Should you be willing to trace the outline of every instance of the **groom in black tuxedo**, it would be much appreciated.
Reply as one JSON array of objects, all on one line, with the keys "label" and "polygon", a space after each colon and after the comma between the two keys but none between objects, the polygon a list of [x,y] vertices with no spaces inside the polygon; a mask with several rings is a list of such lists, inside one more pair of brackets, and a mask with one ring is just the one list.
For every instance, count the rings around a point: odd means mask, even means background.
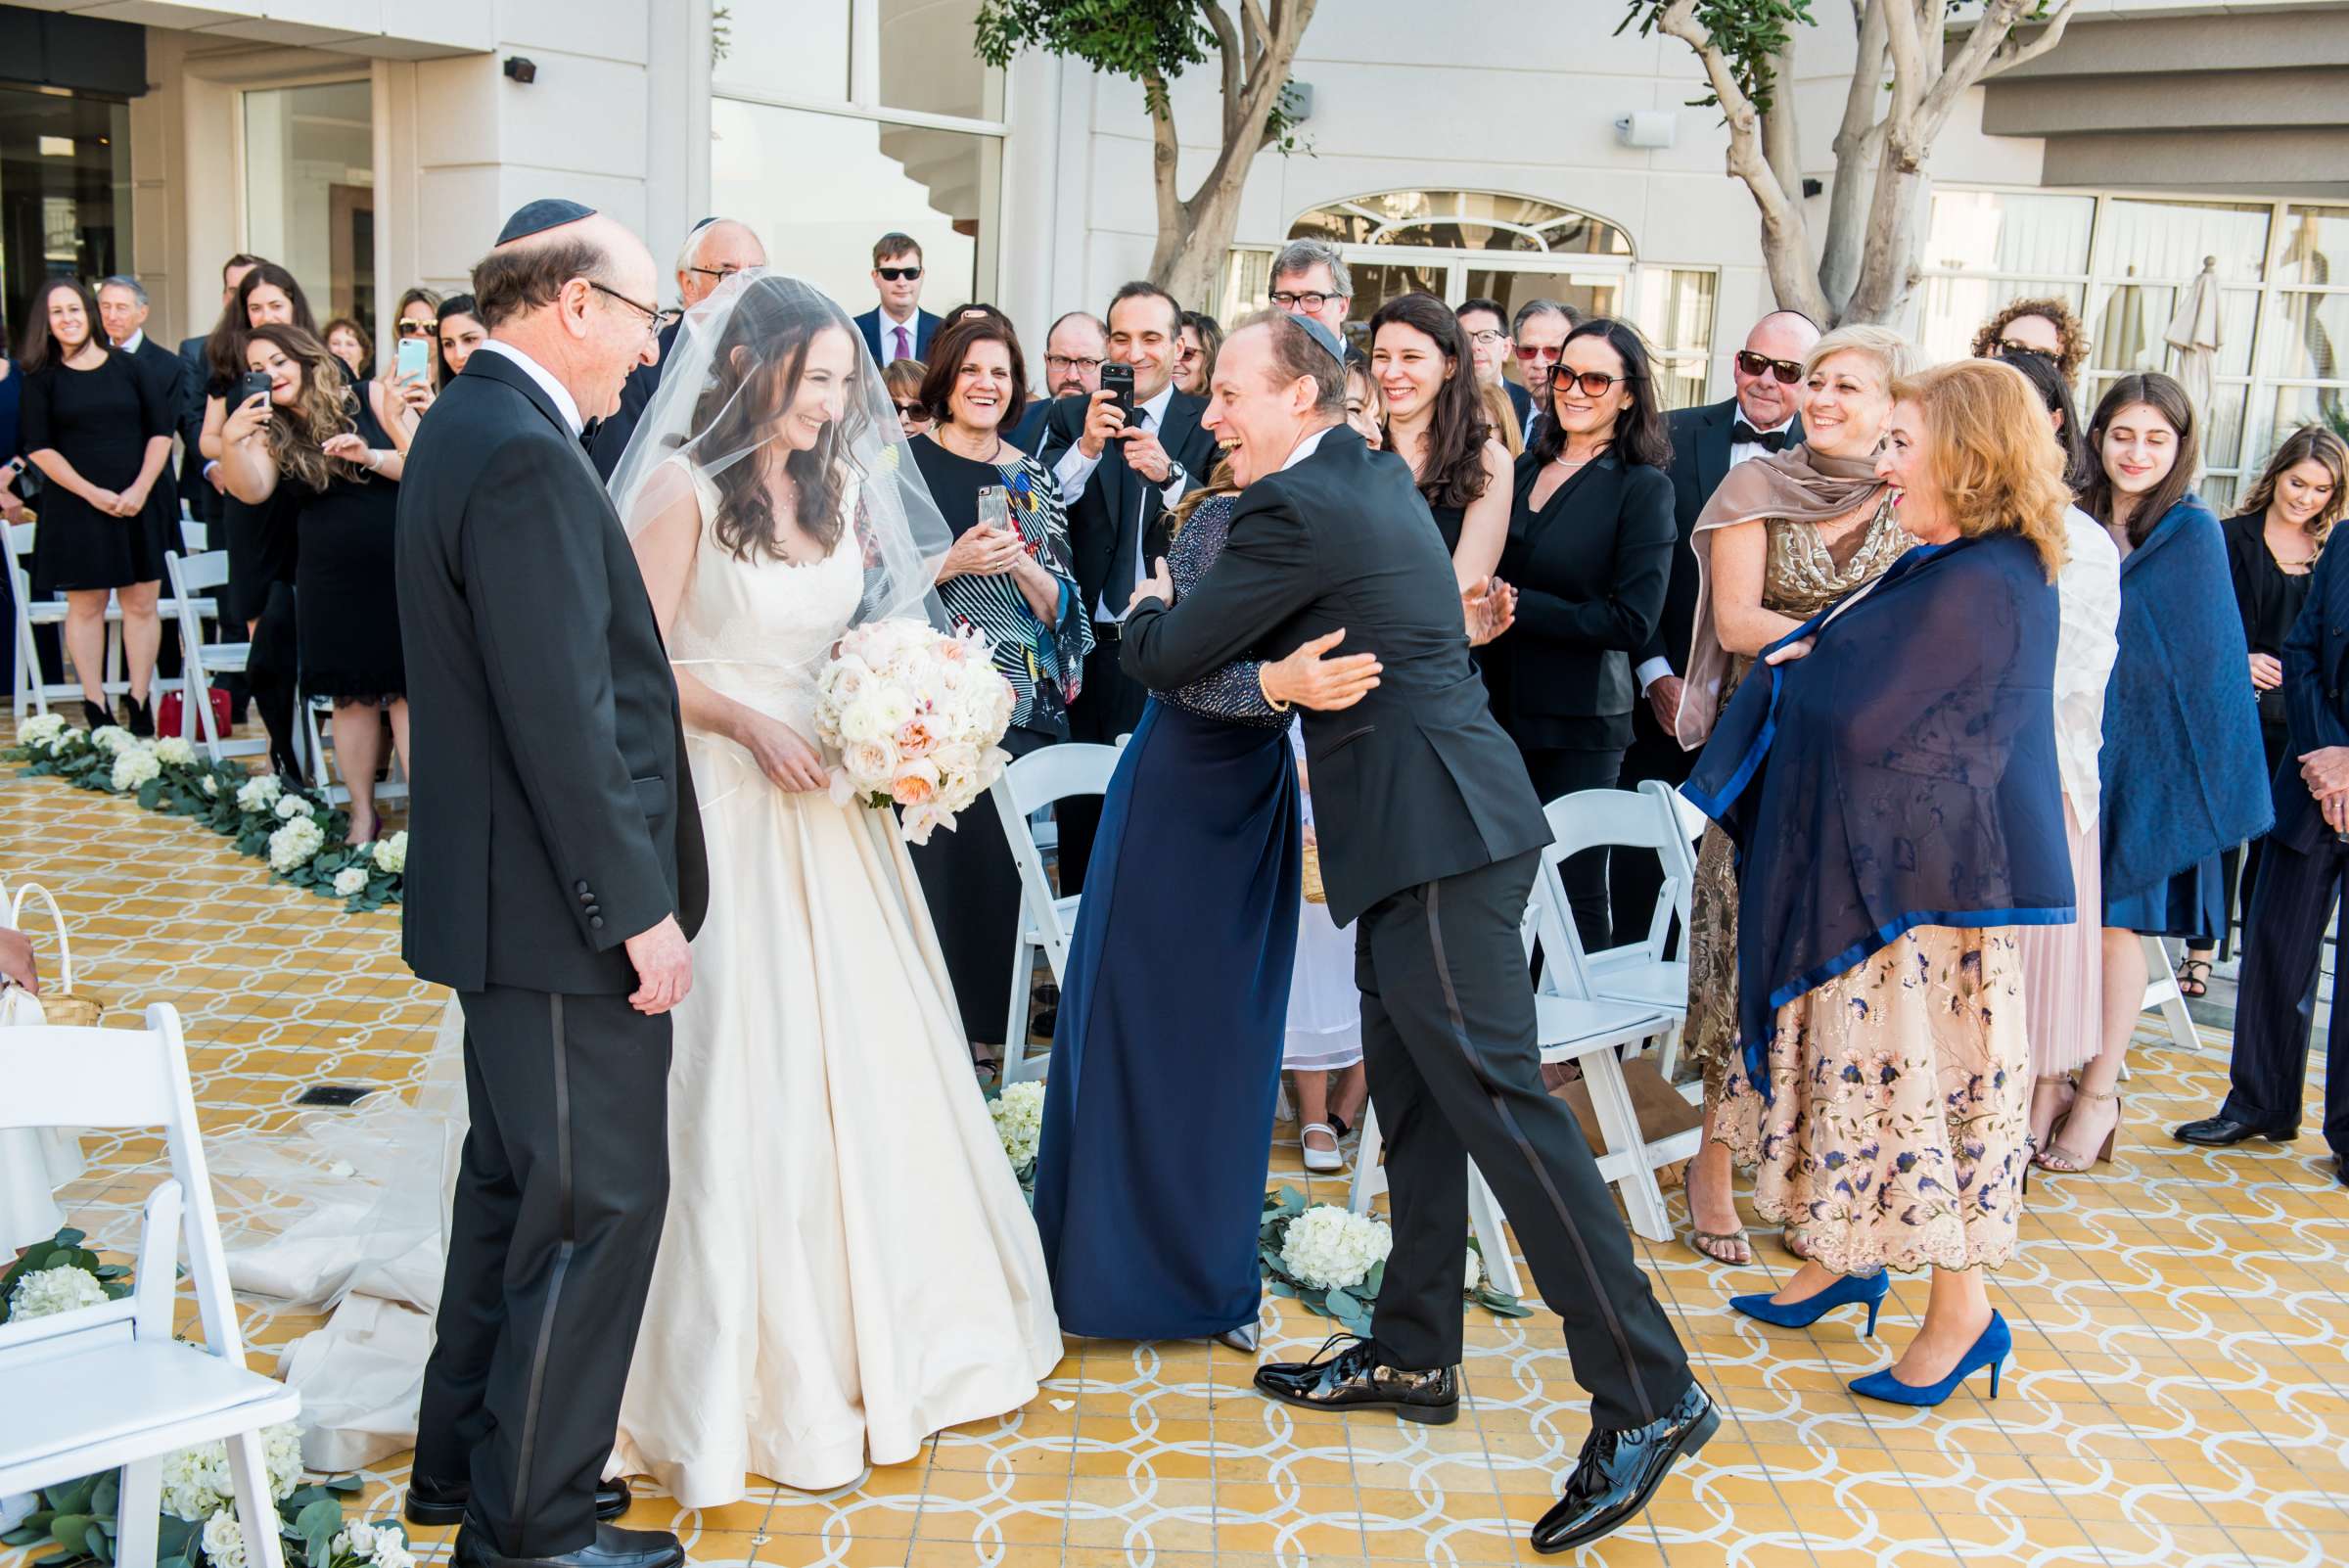
[{"label": "groom in black tuxedo", "polygon": [[668,1189],[666,1092],[672,1008],[691,986],[689,945],[707,903],[707,867],[673,679],[654,613],[620,521],[578,440],[583,420],[615,409],[624,377],[655,354],[656,274],[646,248],[619,224],[571,202],[534,202],[518,212],[472,279],[487,339],[418,430],[397,502],[397,580],[414,744],[403,953],[418,976],[453,987],[463,1009],[471,1124],[457,1186],[436,1346],[427,1367],[406,1516],[419,1524],[463,1523],[453,1556],[465,1568],[559,1562],[571,1568],[676,1568],[684,1556],[673,1535],[614,1528],[627,1491],[601,1485],[660,1238]]},{"label": "groom in black tuxedo", "polygon": [[1561,1315],[1576,1378],[1591,1396],[1593,1428],[1561,1500],[1532,1531],[1537,1550],[1560,1551],[1610,1533],[1643,1506],[1675,1459],[1702,1445],[1719,1423],[1649,1286],[1571,1111],[1545,1091],[1540,1075],[1535,1005],[1518,929],[1548,828],[1516,748],[1496,723],[1468,651],[1461,600],[1434,520],[1401,460],[1372,452],[1345,423],[1342,348],[1321,324],[1267,311],[1235,330],[1217,360],[1208,425],[1238,443],[1230,461],[1243,486],[1224,552],[1195,590],[1176,604],[1162,561],[1126,620],[1126,670],[1151,689],[1174,689],[1239,657],[1267,657],[1343,628],[1345,653],[1375,653],[1383,668],[1379,685],[1346,711],[1305,714],[1304,726],[1330,915],[1356,924],[1364,1059],[1387,1152],[1394,1232],[1372,1333],[1312,1362],[1262,1366],[1256,1386],[1291,1404],[1322,1408],[1388,1407],[1423,1423],[1456,1419],[1468,1163],[1472,1156],[1504,1207],[1545,1302]]}]

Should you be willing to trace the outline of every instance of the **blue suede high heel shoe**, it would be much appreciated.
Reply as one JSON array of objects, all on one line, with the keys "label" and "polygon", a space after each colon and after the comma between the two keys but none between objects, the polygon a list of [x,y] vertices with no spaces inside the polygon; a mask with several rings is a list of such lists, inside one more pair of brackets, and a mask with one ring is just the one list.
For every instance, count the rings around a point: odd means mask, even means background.
[{"label": "blue suede high heel shoe", "polygon": [[1848,1385],[1853,1393],[1883,1402],[1913,1407],[1934,1407],[1944,1403],[1961,1382],[1973,1372],[1986,1366],[1990,1369],[1990,1397],[1997,1398],[2002,1365],[2012,1350],[2011,1332],[1996,1310],[1982,1334],[1945,1378],[1929,1386],[1911,1385],[1897,1379],[1889,1368],[1864,1376]]},{"label": "blue suede high heel shoe", "polygon": [[1863,1304],[1868,1309],[1864,1337],[1874,1335],[1878,1314],[1889,1292],[1889,1272],[1881,1268],[1871,1276],[1842,1276],[1826,1288],[1802,1302],[1778,1304],[1768,1293],[1730,1297],[1728,1306],[1745,1314],[1782,1328],[1807,1328],[1829,1311],[1845,1305]]}]

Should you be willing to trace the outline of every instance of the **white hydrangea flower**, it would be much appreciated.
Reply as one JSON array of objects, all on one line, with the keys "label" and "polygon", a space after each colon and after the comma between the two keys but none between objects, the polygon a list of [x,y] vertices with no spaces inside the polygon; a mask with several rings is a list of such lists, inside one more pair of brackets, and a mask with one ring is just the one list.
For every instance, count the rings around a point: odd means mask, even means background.
[{"label": "white hydrangea flower", "polygon": [[415,1558],[408,1549],[402,1537],[395,1531],[388,1530],[378,1538],[373,1556],[376,1568],[415,1568]]},{"label": "white hydrangea flower", "polygon": [[1036,1159],[1046,1086],[1040,1082],[1029,1081],[1006,1085],[998,1096],[989,1104],[1005,1154],[1015,1170],[1023,1169]]},{"label": "white hydrangea flower", "polygon": [[1465,1249],[1465,1263],[1463,1294],[1474,1293],[1485,1276],[1480,1255],[1473,1246]]},{"label": "white hydrangea flower", "polygon": [[218,794],[218,783],[216,778],[208,773],[201,777],[200,786],[203,793],[207,799],[215,799]]},{"label": "white hydrangea flower", "polygon": [[[230,1486],[226,1472],[224,1445],[215,1444],[181,1450],[167,1456],[162,1465],[162,1510],[171,1516],[191,1523],[204,1521],[226,1504]],[[220,1448],[220,1460],[216,1474],[207,1452],[207,1448]]]},{"label": "white hydrangea flower", "polygon": [[299,816],[308,816],[314,814],[315,807],[306,798],[297,795],[284,795],[277,799],[274,806],[275,814],[282,820],[290,821]]},{"label": "white hydrangea flower", "polygon": [[127,730],[117,725],[108,724],[93,729],[89,734],[89,742],[97,748],[112,754],[118,754],[134,744],[134,739]]},{"label": "white hydrangea flower", "polygon": [[349,897],[363,892],[368,885],[369,875],[364,866],[350,865],[337,872],[332,884],[332,892],[339,897]]},{"label": "white hydrangea flower", "polygon": [[167,765],[182,766],[193,765],[197,760],[193,744],[183,737],[171,736],[160,739],[154,743],[154,752],[159,761]]},{"label": "white hydrangea flower", "polygon": [[19,743],[28,747],[45,746],[63,734],[67,728],[66,719],[59,714],[39,714],[28,718],[18,728]]},{"label": "white hydrangea flower", "polygon": [[[302,1474],[301,1430],[299,1423],[289,1421],[264,1429],[263,1436],[266,1463],[273,1499],[283,1501],[299,1488]],[[225,1469],[225,1444],[220,1446],[222,1465]]]},{"label": "white hydrangea flower", "polygon": [[376,842],[373,849],[373,857],[377,868],[392,875],[403,874],[408,845],[408,832],[403,829]]},{"label": "white hydrangea flower", "polygon": [[155,751],[144,747],[132,747],[116,752],[111,774],[111,786],[117,792],[132,791],[161,776],[161,765]]},{"label": "white hydrangea flower", "polygon": [[275,775],[263,774],[251,779],[239,788],[236,797],[236,804],[245,811],[259,813],[268,811],[280,798],[283,789]]},{"label": "white hydrangea flower", "polygon": [[62,758],[77,751],[85,744],[83,733],[68,727],[46,741],[45,749],[52,758]]},{"label": "white hydrangea flower", "polygon": [[270,834],[268,841],[268,859],[272,870],[280,874],[289,873],[307,863],[324,847],[324,834],[314,819],[306,815],[298,815]]},{"label": "white hydrangea flower", "polygon": [[211,1514],[205,1524],[202,1534],[203,1550],[211,1568],[245,1568],[247,1558],[246,1546],[238,1519],[232,1510],[225,1508]]},{"label": "white hydrangea flower", "polygon": [[12,1321],[23,1321],[102,1305],[108,1300],[101,1282],[87,1269],[68,1265],[59,1265],[23,1276],[9,1297],[7,1317]]},{"label": "white hydrangea flower", "polygon": [[1313,1289],[1351,1288],[1361,1283],[1373,1267],[1384,1261],[1392,1249],[1392,1234],[1387,1223],[1326,1203],[1308,1209],[1288,1224],[1281,1252],[1282,1263],[1299,1282]]}]

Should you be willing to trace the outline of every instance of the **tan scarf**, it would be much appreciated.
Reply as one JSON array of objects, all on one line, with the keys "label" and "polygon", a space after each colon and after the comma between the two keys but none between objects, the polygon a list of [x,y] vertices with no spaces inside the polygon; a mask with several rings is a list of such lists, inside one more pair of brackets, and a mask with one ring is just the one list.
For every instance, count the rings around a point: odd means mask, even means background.
[{"label": "tan scarf", "polygon": [[1807,443],[1745,461],[1731,468],[1698,516],[1689,542],[1697,560],[1699,576],[1691,645],[1675,734],[1684,748],[1694,750],[1708,738],[1718,714],[1729,661],[1715,632],[1710,602],[1710,534],[1717,529],[1758,521],[1780,520],[1817,525],[1839,520],[1873,502],[1887,486],[1874,477],[1875,457],[1840,458],[1818,454]]}]

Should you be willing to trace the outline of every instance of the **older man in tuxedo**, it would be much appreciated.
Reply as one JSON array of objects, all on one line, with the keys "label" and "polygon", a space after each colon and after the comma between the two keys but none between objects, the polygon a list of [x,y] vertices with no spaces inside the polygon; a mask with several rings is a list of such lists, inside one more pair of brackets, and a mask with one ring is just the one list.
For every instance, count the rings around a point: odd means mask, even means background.
[{"label": "older man in tuxedo", "polygon": [[[1696,519],[1731,466],[1801,442],[1802,362],[1820,334],[1817,326],[1797,311],[1773,311],[1757,322],[1732,359],[1733,396],[1717,403],[1676,410],[1669,417],[1678,540],[1663,614],[1634,671],[1644,701],[1634,708],[1634,737],[1622,769],[1621,787],[1632,789],[1650,778],[1677,785],[1688,776],[1694,756],[1682,750],[1673,731],[1693,633],[1699,571],[1690,543]],[[1618,855],[1610,868],[1611,910],[1616,931],[1645,931],[1661,889],[1661,867],[1650,858]]]},{"label": "older man in tuxedo", "polygon": [[[1167,513],[1189,487],[1206,483],[1217,459],[1216,438],[1201,423],[1207,400],[1175,390],[1172,379],[1182,312],[1172,296],[1145,281],[1120,288],[1107,312],[1109,360],[1132,370],[1132,419],[1126,419],[1113,390],[1057,398],[1045,422],[1039,456],[1054,473],[1069,513],[1073,561],[1082,598],[1094,618],[1095,647],[1085,662],[1081,693],[1069,711],[1072,739],[1108,744],[1134,728],[1148,693],[1119,663],[1119,637],[1134,585],[1147,576],[1146,563],[1168,549]],[[1097,804],[1075,799],[1059,807],[1059,856],[1064,892],[1081,890],[1097,820]]]},{"label": "older man in tuxedo", "polygon": [[[704,218],[689,234],[677,257],[674,276],[681,304],[688,312],[736,272],[767,264],[767,256],[760,240],[747,225],[729,218]],[[659,359],[631,371],[622,391],[619,406],[611,415],[596,422],[584,438],[598,476],[609,481],[659,383],[681,323],[672,321],[659,333]]]},{"label": "older man in tuxedo", "polygon": [[418,430],[398,496],[397,581],[413,736],[412,814],[402,951],[418,976],[452,987],[463,1009],[471,1121],[458,1178],[436,1345],[427,1366],[406,1515],[424,1525],[464,1521],[453,1553],[461,1568],[677,1568],[684,1558],[674,1536],[602,1524],[626,1506],[625,1489],[600,1487],[662,1230],[667,1195],[668,1013],[691,986],[690,940],[707,905],[707,867],[673,679],[652,607],[618,515],[578,442],[583,419],[615,409],[625,375],[655,354],[657,271],[642,243],[616,222],[572,202],[540,201],[520,209],[472,278],[486,340]]},{"label": "older man in tuxedo", "polygon": [[[2327,549],[2315,569],[2307,601],[2282,649],[2283,678],[2289,744],[2272,781],[2275,817],[2246,919],[2242,983],[2236,1005],[2230,1094],[2216,1115],[2176,1128],[2175,1138],[2206,1147],[2226,1147],[2254,1138],[2285,1143],[2298,1137],[2326,925],[2337,904],[2344,914],[2335,941],[2349,944],[2349,903],[2342,900],[2344,875],[2349,875],[2349,552]],[[2337,984],[2330,1011],[2323,1128],[2337,1179],[2349,1186],[2349,1004]]]},{"label": "older man in tuxedo", "polygon": [[[172,411],[176,429],[191,399],[191,372],[183,357],[150,339],[143,330],[151,312],[147,289],[134,277],[116,274],[103,280],[98,290],[101,319],[109,342],[118,350],[131,355],[137,369],[155,386],[165,406]],[[184,474],[174,468],[173,494],[184,495]],[[192,444],[182,455],[182,462],[196,450]],[[194,395],[200,400],[201,387],[194,389]]]}]

